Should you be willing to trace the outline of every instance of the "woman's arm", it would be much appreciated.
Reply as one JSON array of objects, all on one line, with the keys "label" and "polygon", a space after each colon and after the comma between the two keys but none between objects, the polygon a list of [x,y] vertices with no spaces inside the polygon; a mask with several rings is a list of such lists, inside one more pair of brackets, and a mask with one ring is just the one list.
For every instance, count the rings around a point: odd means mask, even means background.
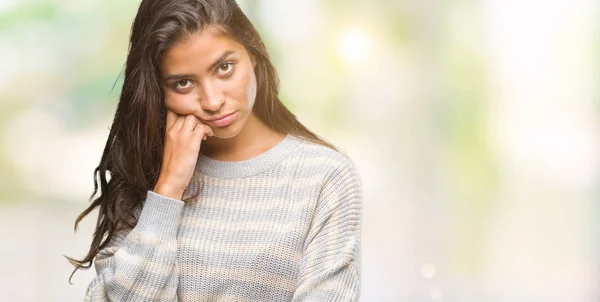
[{"label": "woman's arm", "polygon": [[148,191],[146,200],[139,217],[137,225],[128,233],[117,233],[106,247],[99,252],[94,261],[97,275],[90,283],[86,292],[85,301],[177,301],[178,269],[176,264],[177,252],[177,234],[180,216],[184,205],[183,201],[170,198],[160,195],[152,191]]},{"label": "woman's arm", "polygon": [[292,302],[309,301],[358,301],[360,295],[361,277],[361,246],[360,242],[362,209],[362,189],[360,179],[351,161],[346,161],[328,176],[322,188],[318,202],[316,214],[306,239],[304,256],[301,262],[298,285],[293,297]]}]

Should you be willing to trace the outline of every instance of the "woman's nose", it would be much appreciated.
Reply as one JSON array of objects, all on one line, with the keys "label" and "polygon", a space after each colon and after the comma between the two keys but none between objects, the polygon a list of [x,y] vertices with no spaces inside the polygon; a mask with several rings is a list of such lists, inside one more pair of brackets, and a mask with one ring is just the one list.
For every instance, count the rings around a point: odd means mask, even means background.
[{"label": "woman's nose", "polygon": [[218,111],[221,107],[224,102],[224,96],[221,90],[213,84],[207,83],[203,84],[200,95],[200,103],[203,110],[210,111]]}]

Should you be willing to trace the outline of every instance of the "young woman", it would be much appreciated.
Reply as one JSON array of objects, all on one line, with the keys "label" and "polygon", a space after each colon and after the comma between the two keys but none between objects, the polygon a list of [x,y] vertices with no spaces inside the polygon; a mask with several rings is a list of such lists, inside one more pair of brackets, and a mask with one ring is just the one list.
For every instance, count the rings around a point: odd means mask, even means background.
[{"label": "young woman", "polygon": [[122,93],[99,166],[94,171],[94,197],[98,191],[99,176],[101,193],[76,220],[75,225],[97,207],[99,216],[89,253],[81,260],[68,258],[76,270],[90,268],[94,259],[97,275],[88,286],[85,301],[357,301],[360,295],[361,273],[361,232],[362,192],[360,178],[351,160],[301,124],[278,98],[278,78],[259,34],[234,0],[143,0],[133,24]]}]

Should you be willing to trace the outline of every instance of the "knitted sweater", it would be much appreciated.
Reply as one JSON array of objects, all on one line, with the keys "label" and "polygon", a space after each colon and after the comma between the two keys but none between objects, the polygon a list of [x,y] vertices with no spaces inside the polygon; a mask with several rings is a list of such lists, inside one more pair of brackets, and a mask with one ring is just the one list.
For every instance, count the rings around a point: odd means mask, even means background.
[{"label": "knitted sweater", "polygon": [[198,199],[190,202],[169,198],[149,190],[140,210],[136,212],[137,224],[131,231],[118,233],[95,258],[96,275],[87,288],[85,301],[352,301],[358,301],[361,282],[361,243],[362,191],[360,178],[351,160],[337,151],[289,134],[281,142],[265,152],[248,160],[233,162],[218,161],[199,153],[194,175],[182,199],[200,193]]}]

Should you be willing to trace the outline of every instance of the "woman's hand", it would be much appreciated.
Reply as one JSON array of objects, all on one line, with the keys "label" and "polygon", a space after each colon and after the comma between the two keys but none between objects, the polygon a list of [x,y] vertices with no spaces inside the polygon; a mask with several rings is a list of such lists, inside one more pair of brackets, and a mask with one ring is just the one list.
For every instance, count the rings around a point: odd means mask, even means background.
[{"label": "woman's hand", "polygon": [[194,172],[202,140],[206,140],[210,136],[215,136],[212,128],[207,125],[200,122],[200,120],[193,115],[188,115],[184,116],[167,109],[165,140],[164,153],[161,170],[157,182],[153,191],[158,194],[175,199],[182,199],[183,193],[191,180]]}]

